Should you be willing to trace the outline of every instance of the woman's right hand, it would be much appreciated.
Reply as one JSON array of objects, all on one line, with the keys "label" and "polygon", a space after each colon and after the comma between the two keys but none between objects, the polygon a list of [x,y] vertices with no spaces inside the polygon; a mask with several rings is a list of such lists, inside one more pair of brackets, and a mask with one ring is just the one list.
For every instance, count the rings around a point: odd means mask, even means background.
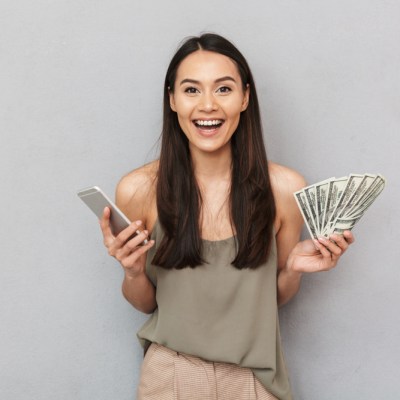
[{"label": "woman's right hand", "polygon": [[[100,221],[100,224],[103,235],[105,247],[108,249],[108,253],[119,261],[121,265],[124,268],[126,276],[134,278],[144,273],[145,271],[146,253],[154,244],[154,240],[150,240],[147,244],[142,245],[143,241],[149,236],[147,230],[141,231],[143,222],[139,221],[131,223],[130,226],[125,229],[116,236],[113,235],[110,223],[111,210],[107,207],[103,210],[103,215]],[[140,231],[142,233],[136,235],[136,231]]]}]

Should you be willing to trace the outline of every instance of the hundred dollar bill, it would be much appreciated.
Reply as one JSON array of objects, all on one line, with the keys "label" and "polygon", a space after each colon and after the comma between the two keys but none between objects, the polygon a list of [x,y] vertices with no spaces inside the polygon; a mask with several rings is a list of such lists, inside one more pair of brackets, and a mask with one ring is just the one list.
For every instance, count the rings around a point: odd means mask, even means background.
[{"label": "hundred dollar bill", "polygon": [[357,202],[349,216],[351,217],[355,217],[359,215],[363,215],[367,209],[376,199],[385,187],[385,179],[380,175],[379,175],[376,183],[371,190],[370,190]]},{"label": "hundred dollar bill", "polygon": [[333,177],[318,183],[313,186],[315,186],[316,200],[316,210],[318,222],[318,231],[320,235],[324,228],[325,212],[328,195],[329,183],[336,179]]},{"label": "hundred dollar bill", "polygon": [[362,215],[359,216],[355,218],[337,218],[335,226],[333,228],[333,233],[340,234],[344,234],[342,233],[346,230],[352,230],[352,229],[361,217]]},{"label": "hundred dollar bill", "polygon": [[315,189],[314,185],[310,185],[302,190],[305,195],[306,199],[306,204],[310,213],[313,223],[315,230],[316,235],[319,235],[319,225],[317,212],[316,203],[316,196]]},{"label": "hundred dollar bill", "polygon": [[301,190],[299,191],[294,193],[295,198],[304,220],[307,228],[310,234],[313,238],[317,239],[317,235],[315,227],[310,213],[307,206],[306,201],[306,197],[303,191]]},{"label": "hundred dollar bill", "polygon": [[346,186],[348,179],[347,175],[344,177],[338,178],[334,180],[329,183],[328,192],[325,210],[324,225],[323,229],[321,230],[321,234],[327,237],[331,231],[331,227],[330,222],[331,222],[331,218],[339,200]]},{"label": "hundred dollar bill", "polygon": [[371,188],[374,183],[378,179],[378,175],[368,174],[364,174],[361,182],[349,200],[345,206],[341,211],[338,216],[338,218],[342,218],[347,215],[350,215],[355,205],[362,196]]},{"label": "hundred dollar bill", "polygon": [[333,229],[335,225],[336,220],[341,213],[345,208],[347,204],[361,183],[363,179],[363,175],[355,174],[350,174],[345,187],[329,220],[329,225],[328,229],[326,233],[329,234],[333,233]]}]

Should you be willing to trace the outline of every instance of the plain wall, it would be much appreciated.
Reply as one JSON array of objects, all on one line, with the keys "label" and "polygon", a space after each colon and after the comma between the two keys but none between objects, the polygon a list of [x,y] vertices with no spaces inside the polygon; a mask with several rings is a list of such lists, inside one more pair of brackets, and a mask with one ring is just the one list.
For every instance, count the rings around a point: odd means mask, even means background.
[{"label": "plain wall", "polygon": [[125,400],[134,398],[142,355],[135,333],[147,317],[134,309],[123,299],[120,289],[123,273],[116,261],[107,256],[96,219],[76,196],[77,189],[96,184],[112,195],[119,178],[128,171],[156,157],[161,123],[162,86],[167,64],[182,38],[206,31],[218,32],[232,40],[247,57],[255,76],[261,106],[269,158],[300,171],[309,183],[352,173],[382,173],[387,179],[387,187],[354,230],[357,240],[334,271],[305,276],[299,294],[280,313],[283,342],[295,398],[309,400],[397,399],[399,395],[400,326],[399,211],[400,89],[400,2],[392,0],[218,1],[132,1],[2,0],[0,4],[0,120],[1,227],[0,308],[0,399],[26,400],[68,399]]}]

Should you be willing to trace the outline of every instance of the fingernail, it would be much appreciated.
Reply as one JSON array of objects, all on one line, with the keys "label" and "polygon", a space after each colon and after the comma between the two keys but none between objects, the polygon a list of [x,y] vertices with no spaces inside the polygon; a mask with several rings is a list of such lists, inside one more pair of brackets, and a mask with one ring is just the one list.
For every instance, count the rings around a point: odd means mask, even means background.
[{"label": "fingernail", "polygon": [[136,223],[136,225],[141,225],[142,223],[142,221],[138,220],[134,223]]}]

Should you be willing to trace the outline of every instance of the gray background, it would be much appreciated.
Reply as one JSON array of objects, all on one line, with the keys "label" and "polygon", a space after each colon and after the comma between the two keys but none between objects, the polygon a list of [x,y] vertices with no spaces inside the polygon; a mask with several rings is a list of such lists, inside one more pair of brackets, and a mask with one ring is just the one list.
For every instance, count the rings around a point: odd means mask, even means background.
[{"label": "gray background", "polygon": [[398,240],[399,211],[400,85],[400,2],[392,0],[220,1],[105,1],[2,0],[0,6],[0,108],[1,122],[0,171],[1,175],[0,362],[0,399],[44,399],[133,400],[142,354],[134,333],[147,318],[124,301],[120,291],[122,272],[118,264],[106,254],[96,220],[75,195],[76,190],[96,183],[111,195],[121,175],[155,157],[161,122],[162,83],[167,64],[181,39],[205,31],[215,31],[228,37],[240,48],[252,66],[259,92],[269,158],[299,170],[310,183],[355,172],[383,173],[389,181],[386,190],[355,229],[357,241],[334,271],[305,276],[299,295],[280,311],[284,347],[296,399],[314,400],[343,399],[397,399],[400,391],[399,373],[400,343]]}]

